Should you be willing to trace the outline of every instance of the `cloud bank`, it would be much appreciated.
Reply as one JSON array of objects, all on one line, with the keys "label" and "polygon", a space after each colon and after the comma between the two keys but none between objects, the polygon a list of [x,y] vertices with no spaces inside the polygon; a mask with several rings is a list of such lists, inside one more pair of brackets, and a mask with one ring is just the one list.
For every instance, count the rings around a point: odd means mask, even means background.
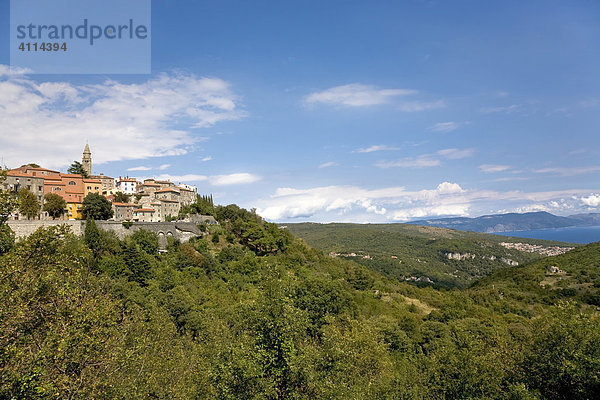
[{"label": "cloud bank", "polygon": [[7,165],[12,166],[26,162],[35,162],[50,168],[62,167],[79,158],[86,139],[91,146],[95,164],[116,161],[185,154],[196,142],[202,140],[198,135],[198,129],[209,127],[223,121],[234,120],[244,117],[246,113],[240,109],[238,96],[234,94],[226,81],[216,78],[205,78],[183,73],[165,73],[139,83],[122,83],[111,79],[99,84],[80,85],[66,82],[38,82],[21,73],[11,71],[5,66],[0,66],[0,124],[2,131],[0,138],[0,154]]}]

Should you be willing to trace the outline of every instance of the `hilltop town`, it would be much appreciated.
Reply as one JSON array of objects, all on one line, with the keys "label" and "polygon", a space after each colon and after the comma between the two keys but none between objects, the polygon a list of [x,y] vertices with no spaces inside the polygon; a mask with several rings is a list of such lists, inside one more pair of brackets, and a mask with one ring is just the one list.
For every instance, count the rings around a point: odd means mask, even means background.
[{"label": "hilltop town", "polygon": [[[85,219],[82,210],[84,199],[91,194],[104,196],[110,203],[112,208],[112,220],[119,221],[146,222],[162,222],[174,220],[181,216],[182,208],[189,206],[196,201],[198,195],[196,187],[181,182],[177,184],[167,180],[146,179],[142,181],[128,176],[110,177],[102,174],[92,175],[92,156],[90,148],[87,143],[84,149],[79,173],[64,173],[39,166],[35,164],[29,164],[6,171],[6,179],[0,185],[0,189],[18,192],[24,189],[32,193],[39,205],[38,212],[28,216],[16,210],[10,215],[9,220],[35,219],[40,220],[56,219],[61,220],[76,220]],[[65,204],[64,213],[57,215],[51,215],[42,207],[50,195],[57,195],[63,199]]]}]

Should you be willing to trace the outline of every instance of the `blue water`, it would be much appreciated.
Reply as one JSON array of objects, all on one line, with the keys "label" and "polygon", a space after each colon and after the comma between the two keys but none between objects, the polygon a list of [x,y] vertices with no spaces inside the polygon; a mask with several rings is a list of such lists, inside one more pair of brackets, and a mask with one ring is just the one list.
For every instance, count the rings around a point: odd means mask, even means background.
[{"label": "blue water", "polygon": [[600,241],[600,226],[592,226],[588,227],[571,227],[546,229],[523,231],[518,231],[497,233],[498,235],[509,236],[538,239],[551,240],[573,243],[588,243]]}]

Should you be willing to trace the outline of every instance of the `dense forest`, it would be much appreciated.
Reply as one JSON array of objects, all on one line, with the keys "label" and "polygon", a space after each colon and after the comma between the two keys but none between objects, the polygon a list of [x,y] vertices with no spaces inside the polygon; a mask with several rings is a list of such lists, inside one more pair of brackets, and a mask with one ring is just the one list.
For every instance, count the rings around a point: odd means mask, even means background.
[{"label": "dense forest", "polygon": [[[169,242],[168,251],[159,254],[157,236],[144,230],[122,241],[88,221],[83,238],[72,235],[65,226],[40,229],[24,241],[4,240],[0,260],[0,399],[100,399],[104,398],[147,399],[583,399],[596,398],[600,392],[600,321],[597,314],[600,244],[592,244],[558,257],[546,258],[529,265],[500,270],[466,290],[449,290],[419,287],[389,278],[352,261],[331,257],[250,211],[231,205],[210,210],[221,224],[202,227],[207,235],[187,243]],[[557,264],[562,271],[555,276],[547,276],[546,269]]]},{"label": "dense forest", "polygon": [[[420,278],[416,283],[420,285],[430,285],[440,288],[464,288],[470,286],[477,280],[495,271],[516,265],[526,263],[542,258],[540,252],[527,252],[501,246],[502,242],[523,243],[545,247],[570,248],[577,245],[558,242],[476,233],[433,227],[402,224],[361,224],[339,223],[323,224],[311,223],[285,224],[284,226],[291,232],[305,240],[309,245],[327,252],[332,252],[360,263],[368,268],[382,273],[390,277],[401,280]],[[447,255],[462,256],[453,259]]]}]

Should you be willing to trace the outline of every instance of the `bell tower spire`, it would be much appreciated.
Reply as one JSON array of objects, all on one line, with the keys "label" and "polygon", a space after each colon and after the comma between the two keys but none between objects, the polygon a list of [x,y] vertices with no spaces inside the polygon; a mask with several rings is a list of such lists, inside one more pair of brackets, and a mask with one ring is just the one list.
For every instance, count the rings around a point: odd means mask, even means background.
[{"label": "bell tower spire", "polygon": [[83,152],[82,163],[81,163],[84,170],[87,172],[88,176],[91,176],[92,164],[91,152],[88,144],[87,141]]}]

